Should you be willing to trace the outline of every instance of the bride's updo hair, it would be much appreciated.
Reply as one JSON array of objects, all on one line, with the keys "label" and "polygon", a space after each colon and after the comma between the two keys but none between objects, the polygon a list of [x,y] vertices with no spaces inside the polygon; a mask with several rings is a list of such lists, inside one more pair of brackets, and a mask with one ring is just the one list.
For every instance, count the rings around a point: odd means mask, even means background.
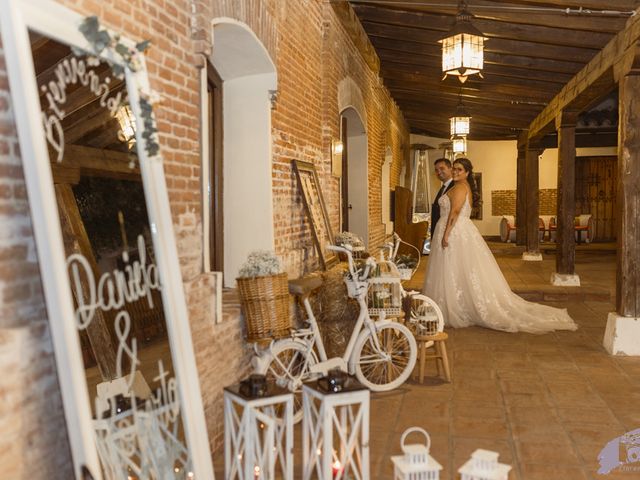
[{"label": "bride's updo hair", "polygon": [[453,163],[453,165],[460,164],[468,174],[467,181],[471,189],[472,195],[472,205],[474,208],[478,206],[480,202],[480,196],[477,185],[475,179],[473,175],[473,166],[470,160],[463,157],[461,157],[456,159]]}]

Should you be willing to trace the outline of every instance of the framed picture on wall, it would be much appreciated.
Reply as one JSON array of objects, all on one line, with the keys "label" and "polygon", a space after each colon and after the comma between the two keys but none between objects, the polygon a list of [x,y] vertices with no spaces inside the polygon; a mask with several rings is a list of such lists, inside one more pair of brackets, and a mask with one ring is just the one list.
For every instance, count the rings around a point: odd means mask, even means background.
[{"label": "framed picture on wall", "polygon": [[312,163],[297,160],[293,160],[292,164],[303,200],[311,228],[314,241],[318,254],[322,268],[326,270],[338,262],[338,256],[332,251],[327,249],[327,246],[333,244],[334,240],[317,173],[315,167]]},{"label": "framed picture on wall", "polygon": [[482,185],[482,172],[474,172],[473,174],[477,188],[479,196],[479,201],[477,206],[473,207],[470,217],[471,219],[482,220],[483,216]]}]

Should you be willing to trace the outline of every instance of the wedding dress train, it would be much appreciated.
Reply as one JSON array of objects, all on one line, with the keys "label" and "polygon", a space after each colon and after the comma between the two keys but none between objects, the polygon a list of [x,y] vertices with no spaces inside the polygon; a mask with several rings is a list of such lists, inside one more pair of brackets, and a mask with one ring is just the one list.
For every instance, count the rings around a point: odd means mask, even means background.
[{"label": "wedding dress train", "polygon": [[441,243],[451,206],[449,196],[444,194],[439,200],[441,217],[436,226],[431,243],[431,252],[427,269],[423,291],[439,305],[443,313],[446,325],[453,327],[464,327],[474,325],[510,332],[542,333],[557,330],[576,330],[577,326],[569,315],[566,309],[559,309],[527,301],[512,292],[488,246],[473,223],[470,219],[471,207],[467,197],[455,224],[449,233],[448,246],[444,250]]}]

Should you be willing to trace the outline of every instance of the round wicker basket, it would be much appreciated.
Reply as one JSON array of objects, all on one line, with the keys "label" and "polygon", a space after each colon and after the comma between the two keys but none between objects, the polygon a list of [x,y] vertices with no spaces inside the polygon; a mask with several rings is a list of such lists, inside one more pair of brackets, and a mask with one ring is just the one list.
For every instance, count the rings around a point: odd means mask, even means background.
[{"label": "round wicker basket", "polygon": [[247,342],[257,342],[280,338],[288,336],[292,327],[289,306],[288,278],[286,273],[276,275],[250,278],[237,278],[238,291],[247,326]]}]

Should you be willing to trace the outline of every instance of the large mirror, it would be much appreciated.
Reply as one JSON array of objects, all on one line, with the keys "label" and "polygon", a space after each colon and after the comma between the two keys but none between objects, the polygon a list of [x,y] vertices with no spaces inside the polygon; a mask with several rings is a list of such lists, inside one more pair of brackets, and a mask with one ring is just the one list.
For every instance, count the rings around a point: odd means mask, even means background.
[{"label": "large mirror", "polygon": [[[10,3],[3,15],[3,34],[15,111],[22,109],[17,120],[45,294],[55,346],[77,478],[134,479],[170,479],[213,478],[198,381],[166,193],[144,65],[145,43],[135,45],[102,28],[97,18],[84,19],[57,5],[39,0],[29,7]],[[62,15],[52,20],[41,14],[44,10]]]}]

